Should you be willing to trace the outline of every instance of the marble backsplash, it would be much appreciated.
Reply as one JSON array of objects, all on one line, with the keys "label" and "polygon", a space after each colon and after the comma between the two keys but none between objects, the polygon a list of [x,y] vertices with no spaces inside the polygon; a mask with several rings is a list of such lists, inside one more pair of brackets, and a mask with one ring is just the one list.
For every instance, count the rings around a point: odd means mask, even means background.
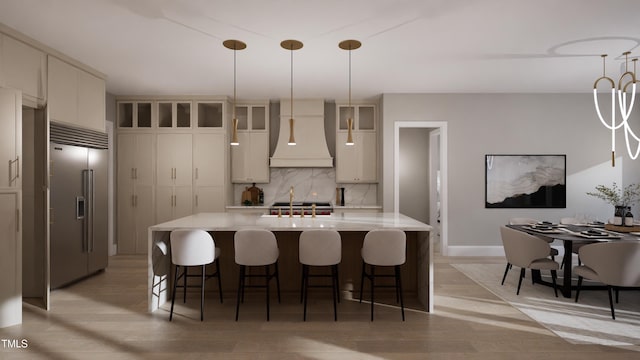
[{"label": "marble backsplash", "polygon": [[[358,205],[377,205],[377,184],[335,184],[335,168],[270,168],[270,183],[255,185],[264,190],[264,205],[270,205],[276,202],[288,202],[290,186],[294,186],[294,201],[313,202],[329,202],[335,205],[336,197],[336,187],[345,187],[345,205],[349,206]],[[239,205],[245,187],[249,187],[253,184],[234,184],[234,200],[233,205]]]}]

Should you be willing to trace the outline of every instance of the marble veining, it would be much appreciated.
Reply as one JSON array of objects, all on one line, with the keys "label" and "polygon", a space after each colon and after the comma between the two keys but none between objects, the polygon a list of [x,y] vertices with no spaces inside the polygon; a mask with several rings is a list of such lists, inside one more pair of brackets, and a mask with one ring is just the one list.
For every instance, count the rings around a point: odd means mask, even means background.
[{"label": "marble veining", "polygon": [[[335,168],[272,168],[270,174],[270,183],[255,185],[264,190],[264,205],[270,205],[275,202],[289,202],[289,187],[294,186],[294,200],[308,202],[329,202],[335,205],[336,195],[336,187],[345,187],[345,205],[377,205],[377,184],[336,184]],[[233,205],[240,205],[240,200],[245,187],[250,187],[252,184],[234,184],[234,200]]]}]

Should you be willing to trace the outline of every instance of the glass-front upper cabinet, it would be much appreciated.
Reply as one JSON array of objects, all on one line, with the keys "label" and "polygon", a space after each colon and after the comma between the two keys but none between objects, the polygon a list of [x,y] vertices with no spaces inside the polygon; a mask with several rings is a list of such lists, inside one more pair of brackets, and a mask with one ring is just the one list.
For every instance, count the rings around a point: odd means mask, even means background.
[{"label": "glass-front upper cabinet", "polygon": [[213,129],[217,128],[222,129],[224,125],[224,120],[223,111],[224,109],[223,102],[219,101],[197,101],[195,104],[197,115],[196,113],[197,125],[198,128],[209,128]]},{"label": "glass-front upper cabinet", "polygon": [[376,116],[375,105],[356,105],[352,104],[350,108],[348,105],[337,105],[337,112],[338,130],[344,131],[348,130],[348,118],[352,116],[353,122],[352,130],[372,131],[376,131]]},{"label": "glass-front upper cabinet", "polygon": [[191,128],[191,122],[192,124],[191,116],[192,110],[191,112],[192,105],[190,101],[182,101],[178,102],[174,101],[157,101],[158,123],[158,128]]},{"label": "glass-front upper cabinet", "polygon": [[117,104],[117,122],[118,128],[152,128],[152,101],[119,101]]},{"label": "glass-front upper cabinet", "polygon": [[238,130],[243,131],[247,130],[254,131],[265,131],[268,129],[267,104],[243,104],[236,106],[236,117],[238,120]]}]

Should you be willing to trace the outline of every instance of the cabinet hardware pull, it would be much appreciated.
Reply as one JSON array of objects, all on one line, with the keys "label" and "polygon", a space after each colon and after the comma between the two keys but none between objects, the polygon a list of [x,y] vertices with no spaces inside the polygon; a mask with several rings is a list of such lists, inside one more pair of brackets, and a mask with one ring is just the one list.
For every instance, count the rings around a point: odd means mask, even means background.
[{"label": "cabinet hardware pull", "polygon": [[195,179],[197,180],[199,177],[199,173],[198,168],[195,168]]},{"label": "cabinet hardware pull", "polygon": [[136,180],[138,179],[137,174],[137,168],[134,168],[134,179]]},{"label": "cabinet hardware pull", "polygon": [[18,209],[16,209],[16,232],[20,233],[20,210]]},{"label": "cabinet hardware pull", "polygon": [[[8,161],[9,175],[9,186],[11,186],[13,182],[17,180],[19,177],[20,168],[19,163],[19,157],[18,157],[14,160],[10,160]],[[13,165],[15,164],[16,172],[14,177],[13,173]]]},{"label": "cabinet hardware pull", "polygon": [[198,207],[198,195],[196,195],[195,199],[196,207]]},{"label": "cabinet hardware pull", "polygon": [[131,172],[130,176],[131,174],[131,179],[135,179],[134,168],[131,168]]},{"label": "cabinet hardware pull", "polygon": [[137,202],[138,196],[137,195],[133,195],[135,196],[135,206],[137,209]]},{"label": "cabinet hardware pull", "polygon": [[131,198],[131,206],[134,207],[135,207],[135,195],[132,195]]}]

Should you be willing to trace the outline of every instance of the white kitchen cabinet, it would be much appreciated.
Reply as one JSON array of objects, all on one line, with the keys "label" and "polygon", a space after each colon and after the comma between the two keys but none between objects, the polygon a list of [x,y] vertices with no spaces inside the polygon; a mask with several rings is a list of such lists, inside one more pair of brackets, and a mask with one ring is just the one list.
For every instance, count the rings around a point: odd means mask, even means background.
[{"label": "white kitchen cabinet", "polygon": [[156,219],[157,223],[161,223],[193,214],[192,213],[192,186],[156,186]]},{"label": "white kitchen cabinet", "polygon": [[224,102],[220,101],[196,101],[194,104],[196,126],[199,128],[206,128],[211,130],[224,128]]},{"label": "white kitchen cabinet", "polygon": [[21,208],[21,195],[19,191],[7,192],[0,190],[0,226],[2,251],[0,251],[0,328],[6,327],[22,323],[22,251],[21,218],[20,214]]},{"label": "white kitchen cabinet", "polygon": [[192,110],[192,103],[189,101],[157,101],[158,127],[160,129],[174,129],[178,128],[187,129],[191,128],[192,124],[192,120],[191,116]]},{"label": "white kitchen cabinet", "polygon": [[240,105],[236,106],[236,116],[238,120],[238,133],[239,145],[231,146],[231,164],[232,182],[237,183],[268,183],[270,178],[269,157],[268,104],[260,104],[258,105]]},{"label": "white kitchen cabinet", "polygon": [[161,133],[157,135],[157,171],[156,178],[157,182],[156,193],[156,218],[157,222],[163,222],[192,214],[192,186],[193,178],[192,153],[193,149],[192,134],[188,133]]},{"label": "white kitchen cabinet", "polygon": [[149,101],[117,101],[117,125],[119,129],[148,129],[152,128],[153,102]]},{"label": "white kitchen cabinet", "polygon": [[154,192],[154,135],[149,133],[126,133],[118,135],[117,158],[117,202],[118,252],[122,254],[146,254],[148,240],[147,229],[155,223]]},{"label": "white kitchen cabinet", "polygon": [[16,89],[21,91],[25,104],[34,107],[44,104],[45,100],[46,68],[46,54],[39,50],[23,42],[6,35],[0,34],[0,86]]},{"label": "white kitchen cabinet", "polygon": [[53,56],[48,55],[48,100],[49,116],[51,120],[70,124],[76,126],[105,132],[105,85],[104,80],[84,71]]},{"label": "white kitchen cabinet", "polygon": [[193,213],[208,212],[225,212],[225,186],[194,186],[194,194]]},{"label": "white kitchen cabinet", "polygon": [[213,133],[197,133],[193,135],[193,167],[194,175],[193,212],[223,212],[226,203],[225,198],[225,181],[227,174],[227,142],[224,133],[220,132]]},{"label": "white kitchen cabinet", "polygon": [[0,88],[0,185],[0,189],[21,189],[21,180],[20,176],[21,170],[21,166],[20,161],[22,149],[22,103],[21,92],[10,89]]},{"label": "white kitchen cabinet", "polygon": [[[352,109],[344,105],[338,105],[337,110],[336,157],[336,183],[376,183],[378,170],[377,139],[375,108],[373,105],[352,105]],[[353,119],[352,136],[354,141],[354,145],[346,145],[348,133],[348,125],[347,118],[353,114]]]},{"label": "white kitchen cabinet", "polygon": [[187,133],[181,134],[168,134],[162,133],[157,135],[157,184],[160,186],[192,186],[192,134]]},{"label": "white kitchen cabinet", "polygon": [[0,88],[0,160],[3,164],[0,168],[0,235],[0,277],[0,328],[22,323],[22,206],[21,152],[22,148],[22,99],[21,92],[13,89]]}]

